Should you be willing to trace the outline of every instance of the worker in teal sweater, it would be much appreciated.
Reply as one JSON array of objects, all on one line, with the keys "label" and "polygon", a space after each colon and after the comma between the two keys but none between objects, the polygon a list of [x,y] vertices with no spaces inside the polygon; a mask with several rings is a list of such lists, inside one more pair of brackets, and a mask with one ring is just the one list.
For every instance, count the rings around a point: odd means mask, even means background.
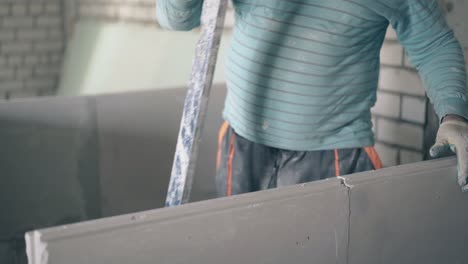
[{"label": "worker in teal sweater", "polygon": [[[381,168],[381,163],[375,150],[370,108],[375,104],[379,70],[379,54],[389,24],[394,28],[411,61],[418,70],[441,122],[436,143],[429,154],[436,157],[450,148],[458,155],[458,181],[464,191],[468,191],[468,114],[466,74],[462,49],[445,20],[436,0],[233,0],[236,16],[234,32],[226,67],[228,93],[223,114],[225,122],[220,131],[217,175],[216,180],[219,196],[227,196],[344,175]],[[172,30],[190,30],[199,26],[203,0],[157,0],[157,17],[161,27]]]}]

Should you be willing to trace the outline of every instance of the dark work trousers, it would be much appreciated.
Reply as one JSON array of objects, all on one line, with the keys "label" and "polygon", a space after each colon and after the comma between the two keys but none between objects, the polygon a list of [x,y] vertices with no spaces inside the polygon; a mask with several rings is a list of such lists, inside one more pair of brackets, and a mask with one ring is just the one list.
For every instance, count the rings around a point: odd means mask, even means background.
[{"label": "dark work trousers", "polygon": [[224,123],[219,132],[218,145],[216,182],[217,192],[219,197],[229,196],[284,186],[298,184],[360,172],[382,168],[381,160],[373,147],[312,151],[291,151],[270,147],[252,142],[240,136],[230,127],[228,123]]}]

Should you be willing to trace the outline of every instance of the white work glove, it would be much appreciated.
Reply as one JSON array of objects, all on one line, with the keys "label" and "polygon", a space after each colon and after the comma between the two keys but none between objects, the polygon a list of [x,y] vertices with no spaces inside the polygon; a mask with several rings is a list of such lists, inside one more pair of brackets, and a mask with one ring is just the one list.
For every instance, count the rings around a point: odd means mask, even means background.
[{"label": "white work glove", "polygon": [[460,117],[456,119],[450,119],[442,122],[438,132],[436,142],[430,151],[430,155],[434,158],[439,157],[451,150],[452,152],[456,153],[458,162],[458,182],[464,192],[468,192],[468,122],[462,120]]}]

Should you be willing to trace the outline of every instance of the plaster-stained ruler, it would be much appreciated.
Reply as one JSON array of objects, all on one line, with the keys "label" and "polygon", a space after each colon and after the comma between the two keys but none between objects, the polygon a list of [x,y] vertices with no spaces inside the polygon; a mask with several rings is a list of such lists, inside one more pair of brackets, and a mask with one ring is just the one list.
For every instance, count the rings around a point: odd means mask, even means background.
[{"label": "plaster-stained ruler", "polygon": [[228,0],[204,0],[201,22],[202,27],[201,36],[196,48],[188,90],[185,101],[182,119],[177,143],[175,156],[166,201],[166,206],[176,206],[187,202],[189,198],[193,180],[199,145],[211,88],[225,17],[228,4]]}]

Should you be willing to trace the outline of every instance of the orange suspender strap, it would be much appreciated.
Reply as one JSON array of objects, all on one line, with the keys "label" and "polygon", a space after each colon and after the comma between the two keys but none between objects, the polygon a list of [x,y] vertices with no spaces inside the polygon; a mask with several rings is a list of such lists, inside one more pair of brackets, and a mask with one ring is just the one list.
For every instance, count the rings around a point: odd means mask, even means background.
[{"label": "orange suspender strap", "polygon": [[378,154],[375,149],[374,147],[366,147],[365,150],[371,161],[373,165],[376,170],[383,168],[383,166]]},{"label": "orange suspender strap", "polygon": [[232,183],[233,165],[233,161],[235,153],[235,150],[234,145],[235,135],[233,134],[230,141],[229,152],[229,156],[227,166],[228,173],[227,176],[227,189],[226,194],[227,196],[231,196],[232,194]]},{"label": "orange suspender strap", "polygon": [[340,175],[339,157],[338,150],[336,149],[334,150],[335,162],[335,171],[336,177],[339,177]]},{"label": "orange suspender strap", "polygon": [[[371,161],[372,164],[376,170],[383,168],[383,166],[378,154],[375,149],[374,147],[365,147],[364,149],[368,156]],[[340,176],[339,156],[338,150],[336,149],[334,150],[335,160],[335,169],[336,177]]]},{"label": "orange suspender strap", "polygon": [[228,130],[229,126],[230,125],[226,122],[224,122],[221,127],[219,131],[218,138],[218,148],[217,152],[216,167],[218,171],[220,166],[221,165],[222,147],[222,142]]}]

